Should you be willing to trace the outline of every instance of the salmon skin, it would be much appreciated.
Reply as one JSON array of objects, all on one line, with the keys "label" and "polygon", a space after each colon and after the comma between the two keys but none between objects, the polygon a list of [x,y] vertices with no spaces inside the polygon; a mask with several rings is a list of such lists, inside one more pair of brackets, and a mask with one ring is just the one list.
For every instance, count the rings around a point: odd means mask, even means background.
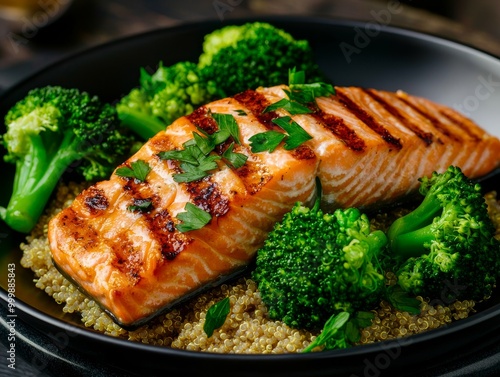
[{"label": "salmon skin", "polygon": [[[252,153],[249,139],[255,134],[278,129],[272,120],[289,114],[285,109],[263,112],[267,106],[285,97],[284,86],[245,91],[235,96],[210,103],[179,119],[147,142],[139,151],[119,167],[130,167],[139,160],[149,163],[150,170],[145,180],[113,174],[109,180],[100,182],[83,191],[73,203],[50,221],[48,233],[53,260],[59,269],[105,309],[120,326],[130,328],[138,326],[201,290],[218,283],[249,265],[275,223],[299,201],[308,204],[314,201],[316,176],[320,178],[323,188],[323,209],[355,206],[368,207],[397,200],[415,191],[419,178],[456,164],[471,178],[480,177],[500,166],[500,140],[452,109],[402,92],[390,92],[354,87],[337,87],[335,95],[317,98],[314,113],[291,116],[313,138],[289,151],[281,145],[272,152]],[[160,152],[182,150],[195,134],[212,134],[219,129],[213,114],[232,114],[240,131],[240,144],[234,142],[234,152],[247,155],[246,163],[238,168],[218,161],[218,167],[207,176],[191,182],[179,182],[173,178],[181,171],[179,161],[160,158]],[[177,227],[188,202],[211,214],[211,221],[199,229],[181,232]],[[147,210],[131,210],[135,205],[147,202]],[[223,148],[215,148],[211,154],[223,154]]]}]

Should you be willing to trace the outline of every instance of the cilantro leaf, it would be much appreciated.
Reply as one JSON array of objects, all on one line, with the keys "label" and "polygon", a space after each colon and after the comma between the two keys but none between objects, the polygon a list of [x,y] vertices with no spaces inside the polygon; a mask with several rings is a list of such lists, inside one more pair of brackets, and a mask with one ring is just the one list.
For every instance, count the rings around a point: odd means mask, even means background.
[{"label": "cilantro leaf", "polygon": [[205,321],[203,329],[207,336],[208,337],[212,337],[214,330],[220,328],[224,323],[227,317],[230,312],[230,300],[228,296],[220,301],[211,306],[208,310],[206,314]]},{"label": "cilantro leaf", "polygon": [[213,113],[212,116],[215,120],[218,125],[220,130],[223,131],[229,132],[229,133],[237,144],[241,144],[240,137],[240,132],[239,127],[233,115],[229,114]]},{"label": "cilantro leaf", "polygon": [[224,152],[222,156],[225,159],[230,163],[230,165],[237,169],[243,166],[246,162],[248,158],[249,157],[244,154],[240,153],[237,153],[233,151],[234,147],[234,143],[231,143],[227,149]]},{"label": "cilantro leaf", "polygon": [[130,163],[130,167],[121,167],[116,170],[115,174],[122,177],[133,178],[141,182],[144,182],[151,169],[148,163],[142,160],[138,160]]},{"label": "cilantro leaf", "polygon": [[193,204],[188,202],[185,206],[185,212],[182,212],[177,215],[177,219],[178,219],[182,222],[178,224],[177,223],[176,228],[181,232],[187,232],[193,230],[201,229],[211,221],[211,215],[207,212],[197,206]]},{"label": "cilantro leaf", "polygon": [[292,120],[289,116],[279,118],[273,119],[273,123],[279,126],[287,132],[288,136],[285,141],[284,149],[288,150],[292,150],[296,148],[308,140],[313,139],[299,124]]},{"label": "cilantro leaf", "polygon": [[259,133],[254,135],[249,138],[251,150],[253,153],[257,153],[267,151],[271,153],[276,149],[281,142],[286,136],[286,134],[276,131],[265,131],[267,132]]}]

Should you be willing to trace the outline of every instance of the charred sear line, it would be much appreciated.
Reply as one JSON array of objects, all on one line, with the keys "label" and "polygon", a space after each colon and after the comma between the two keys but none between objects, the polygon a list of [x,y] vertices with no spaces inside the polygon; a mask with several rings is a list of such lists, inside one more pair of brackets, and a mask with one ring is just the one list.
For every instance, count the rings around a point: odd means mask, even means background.
[{"label": "charred sear line", "polygon": [[473,122],[468,119],[464,117],[460,116],[454,112],[448,109],[440,109],[439,112],[455,125],[464,131],[472,140],[476,141],[480,141],[481,137],[475,134],[471,129],[475,128]]},{"label": "charred sear line", "polygon": [[274,111],[263,113],[266,108],[270,103],[265,96],[258,92],[253,90],[247,90],[243,92],[235,95],[233,98],[248,109],[258,120],[260,123],[270,130],[281,130],[277,125],[272,122],[275,119],[279,118],[279,115]]},{"label": "charred sear line", "polygon": [[209,213],[214,217],[220,217],[226,214],[229,210],[229,199],[223,195],[218,186],[217,183],[211,181],[209,177],[205,179],[193,182],[189,182],[186,186],[186,190],[190,194],[193,203],[205,211]]},{"label": "charred sear line", "polygon": [[410,107],[428,120],[437,131],[449,138],[456,141],[462,141],[459,137],[451,132],[442,122],[423,107],[417,106],[403,96],[397,96],[402,101],[408,106]]},{"label": "charred sear line", "polygon": [[99,234],[92,226],[89,221],[82,219],[73,208],[69,207],[65,212],[64,210],[64,215],[62,218],[62,225],[68,229],[70,229],[71,238],[79,242],[85,250],[89,250],[95,247],[98,243],[99,238]]},{"label": "charred sear line", "polygon": [[109,202],[106,196],[104,191],[95,187],[91,187],[85,191],[85,205],[87,209],[91,215],[96,215],[101,213],[109,207]]},{"label": "charred sear line", "polygon": [[[428,146],[432,144],[434,137],[432,133],[426,132],[424,131],[416,124],[404,114],[395,106],[394,106],[383,98],[382,96],[378,94],[376,90],[370,89],[365,89],[364,92],[386,109],[386,110],[396,118],[406,127],[418,136]],[[395,101],[398,97],[394,97]]]},{"label": "charred sear line", "polygon": [[350,149],[357,152],[363,152],[366,148],[366,144],[363,139],[358,136],[355,131],[349,128],[345,123],[343,119],[334,115],[325,113],[324,111],[318,109],[312,114],[322,125],[336,136],[340,140]]},{"label": "charred sear line", "polygon": [[394,137],[389,131],[368,113],[361,107],[353,101],[344,93],[342,88],[336,88],[336,94],[342,104],[354,115],[363,122],[370,128],[375,132],[381,136],[383,140],[398,150],[402,148],[402,145],[399,139]]},{"label": "charred sear line", "polygon": [[207,133],[212,134],[218,130],[217,124],[213,118],[209,115],[209,111],[204,105],[187,116],[188,120],[196,127],[201,129]]},{"label": "charred sear line", "polygon": [[162,209],[153,214],[146,214],[145,217],[151,236],[159,243],[161,249],[161,253],[164,259],[169,260],[173,260],[192,240],[184,234],[177,231],[175,224],[168,210]]},{"label": "charred sear line", "polygon": [[112,263],[113,266],[128,277],[132,285],[138,284],[141,279],[140,273],[143,265],[143,262],[139,252],[134,247],[127,235],[128,234],[122,233],[115,238],[110,246],[114,253],[115,258]]}]

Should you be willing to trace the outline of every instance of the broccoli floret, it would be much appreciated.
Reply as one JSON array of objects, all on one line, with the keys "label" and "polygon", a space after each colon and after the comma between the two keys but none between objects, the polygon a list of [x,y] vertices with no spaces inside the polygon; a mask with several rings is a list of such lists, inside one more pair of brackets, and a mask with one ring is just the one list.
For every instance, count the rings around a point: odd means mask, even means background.
[{"label": "broccoli floret", "polygon": [[197,107],[214,99],[223,97],[221,92],[217,88],[214,82],[210,79],[204,80],[201,76],[197,64],[192,62],[180,62],[170,66],[165,66],[161,63],[155,73],[150,74],[142,67],[140,77],[140,86],[134,89],[120,100],[116,107],[120,118],[123,123],[144,139],[148,139],[164,129],[176,119],[191,112]]},{"label": "broccoli floret", "polygon": [[271,318],[280,320],[293,327],[300,328],[321,328],[330,317],[341,312],[353,313],[359,310],[370,310],[378,304],[384,292],[385,284],[384,276],[378,262],[378,256],[387,243],[387,236],[381,231],[371,232],[369,218],[355,208],[339,209],[332,213],[324,213],[319,207],[319,196],[313,208],[309,208],[300,203],[296,204],[273,229],[269,234],[262,248],[258,249],[253,277],[257,283],[263,300],[267,307]]},{"label": "broccoli floret", "polygon": [[481,300],[490,295],[498,275],[500,255],[500,242],[494,238],[495,228],[489,216],[480,185],[468,179],[458,167],[450,166],[444,173],[434,172],[431,176],[421,178],[420,192],[424,197],[420,205],[413,211],[395,221],[388,230],[388,235],[391,252],[396,262],[396,272],[399,284],[403,290],[412,294],[424,296],[450,303],[456,299],[464,299]]},{"label": "broccoli floret", "polygon": [[309,82],[326,81],[313,57],[313,53],[308,41],[296,39],[285,31],[267,23],[261,22],[253,22],[240,25],[230,25],[214,31],[206,36],[203,45],[203,52],[198,60],[204,76],[214,80],[217,86],[229,96],[248,89],[252,89],[262,86],[272,86],[287,83],[289,69],[295,68],[299,71],[306,71]]},{"label": "broccoli floret", "polygon": [[81,175],[87,180],[106,179],[120,160],[129,153],[134,140],[120,125],[114,106],[101,102],[99,98],[78,90],[51,86],[31,90],[26,97],[15,104],[6,115],[5,120],[7,131],[2,137],[3,144],[7,150],[4,160],[16,165],[12,196],[6,208],[0,207],[0,217],[14,230],[25,233],[31,231],[42,212],[53,190],[65,171],[70,170]]}]

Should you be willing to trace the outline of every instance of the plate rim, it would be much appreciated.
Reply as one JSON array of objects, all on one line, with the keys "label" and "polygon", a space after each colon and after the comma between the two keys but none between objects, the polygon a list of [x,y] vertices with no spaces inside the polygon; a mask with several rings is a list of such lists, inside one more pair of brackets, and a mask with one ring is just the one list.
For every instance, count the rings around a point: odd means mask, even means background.
[{"label": "plate rim", "polygon": [[[344,350],[332,350],[307,354],[296,353],[276,355],[250,354],[224,354],[174,349],[170,347],[145,344],[132,341],[97,332],[91,328],[87,329],[47,314],[35,307],[16,298],[16,308],[23,308],[23,313],[58,329],[68,330],[97,342],[104,341],[105,343],[163,355],[177,356],[181,355],[203,359],[219,359],[223,357],[244,361],[252,360],[272,360],[278,362],[292,358],[308,359],[313,358],[334,358],[349,355],[362,355],[369,354],[373,351],[380,351],[380,343],[384,343],[388,347],[401,347],[399,340],[390,340],[351,348]],[[131,40],[137,40],[157,34],[187,30],[197,26],[209,26],[237,24],[254,21],[290,23],[296,24],[305,22],[313,24],[331,25],[345,27],[356,27],[365,26],[369,21],[330,17],[306,16],[257,15],[244,17],[229,17],[223,22],[216,19],[212,19],[184,22],[179,24],[155,29],[118,38],[71,53],[31,73],[8,88],[0,94],[0,102],[12,95],[18,88],[26,85],[35,78],[43,75],[47,72],[87,54],[96,53],[113,45],[126,44]],[[384,25],[381,33],[401,36],[445,46],[464,51],[470,54],[480,54],[485,58],[492,59],[495,63],[500,64],[500,57],[471,45],[452,39],[400,26]],[[440,328],[409,336],[414,340],[410,344],[425,343],[441,336],[444,330],[452,334],[462,330],[476,326],[494,317],[499,317],[500,311],[500,304],[496,304],[469,317]],[[0,286],[0,297],[3,305],[7,305],[7,291]]]}]

